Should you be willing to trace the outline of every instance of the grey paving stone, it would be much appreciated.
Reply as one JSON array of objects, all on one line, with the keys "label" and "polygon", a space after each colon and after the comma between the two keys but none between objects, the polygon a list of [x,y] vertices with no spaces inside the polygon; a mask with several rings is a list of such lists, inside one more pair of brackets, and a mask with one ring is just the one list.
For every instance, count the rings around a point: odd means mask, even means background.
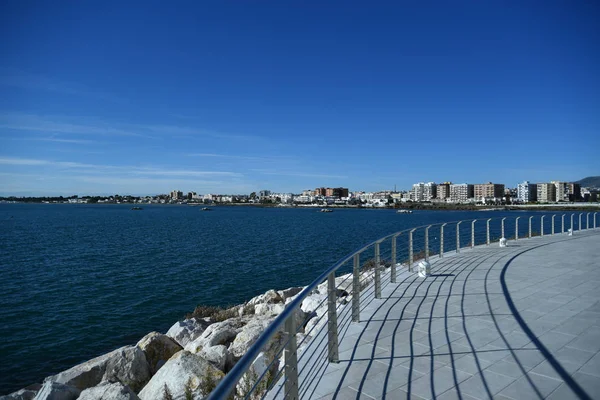
[{"label": "grey paving stone", "polygon": [[516,378],[496,373],[492,371],[485,371],[474,375],[459,384],[460,392],[464,393],[480,399],[492,397],[506,387],[515,381]]},{"label": "grey paving stone", "polygon": [[595,354],[590,352],[569,347],[570,346],[565,346],[560,350],[552,353],[555,359],[561,363],[566,363],[566,362],[574,364],[580,367],[587,363]]},{"label": "grey paving stone", "polygon": [[497,373],[515,378],[518,378],[524,375],[530,369],[511,361],[506,360],[501,360],[497,362],[493,363],[489,366],[486,369]]},{"label": "grey paving stone", "polygon": [[424,398],[435,398],[434,394],[441,394],[451,388],[470,377],[471,375],[465,372],[458,370],[453,370],[448,367],[443,367],[436,370],[433,375],[427,374],[411,383],[406,385],[402,388],[408,392]]},{"label": "grey paving stone", "polygon": [[600,378],[600,353],[596,353],[579,371],[579,372],[595,376]]},{"label": "grey paving stone", "polygon": [[359,382],[350,385],[350,387],[375,398],[381,397],[387,393],[395,390],[406,385],[410,378],[413,382],[425,375],[413,369],[412,372],[407,368],[403,366],[396,366],[387,371],[381,373],[372,377],[366,381],[361,386]]},{"label": "grey paving stone", "polygon": [[528,374],[518,379],[500,392],[499,394],[516,399],[520,399],[539,398],[539,395],[546,397],[557,388],[563,382],[558,380],[535,374]]}]

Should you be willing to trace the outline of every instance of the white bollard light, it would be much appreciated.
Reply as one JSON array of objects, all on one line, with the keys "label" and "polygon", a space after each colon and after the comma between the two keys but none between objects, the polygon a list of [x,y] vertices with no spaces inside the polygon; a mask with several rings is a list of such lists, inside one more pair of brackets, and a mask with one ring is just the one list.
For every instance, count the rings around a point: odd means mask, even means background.
[{"label": "white bollard light", "polygon": [[503,238],[500,239],[499,244],[500,247],[507,247],[507,239],[503,237]]},{"label": "white bollard light", "polygon": [[424,260],[418,263],[418,276],[422,278],[426,278],[426,277],[431,275],[430,266],[430,262]]},{"label": "white bollard light", "polygon": [[568,236],[572,236],[573,234],[573,230],[572,229],[568,229]]}]

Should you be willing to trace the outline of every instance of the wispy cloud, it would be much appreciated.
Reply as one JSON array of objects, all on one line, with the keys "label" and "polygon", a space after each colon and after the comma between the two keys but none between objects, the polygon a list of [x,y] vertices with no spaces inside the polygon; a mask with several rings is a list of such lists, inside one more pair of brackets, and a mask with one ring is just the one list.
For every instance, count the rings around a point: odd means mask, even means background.
[{"label": "wispy cloud", "polygon": [[174,125],[151,125],[111,122],[89,117],[48,116],[24,113],[0,113],[0,128],[4,129],[24,131],[76,135],[103,136],[125,136],[151,138],[165,137],[174,138],[187,138],[210,137],[233,140],[262,140],[260,136],[250,135],[238,135],[219,132],[193,127]]},{"label": "wispy cloud", "polygon": [[187,154],[187,156],[192,157],[218,158],[229,159],[243,160],[254,161],[280,161],[289,159],[289,157],[279,156],[270,156],[266,157],[262,156],[256,156],[234,155],[227,154],[205,153],[193,153],[191,154]]},{"label": "wispy cloud", "polygon": [[51,118],[31,114],[9,113],[0,114],[0,128],[15,130],[19,130],[39,132],[78,135],[106,136],[108,135],[145,137],[141,133],[122,129],[103,123],[98,123],[94,125],[61,121]]},{"label": "wispy cloud", "polygon": [[173,169],[150,167],[128,166],[103,165],[99,164],[90,164],[67,161],[60,161],[0,156],[0,165],[21,166],[38,166],[64,168],[74,170],[90,172],[112,173],[119,175],[139,176],[194,177],[217,177],[240,178],[244,176],[240,173],[225,171],[210,171]]},{"label": "wispy cloud", "polygon": [[42,75],[29,73],[24,71],[7,68],[0,68],[0,86],[13,87],[28,90],[41,91],[86,97],[113,102],[120,104],[128,104],[128,101],[112,94],[107,93],[73,82],[67,82],[52,78]]},{"label": "wispy cloud", "polygon": [[349,176],[339,175],[328,174],[312,173],[296,172],[276,171],[260,169],[250,169],[250,171],[257,172],[266,175],[286,176],[295,177],[320,178],[337,179],[347,179]]}]

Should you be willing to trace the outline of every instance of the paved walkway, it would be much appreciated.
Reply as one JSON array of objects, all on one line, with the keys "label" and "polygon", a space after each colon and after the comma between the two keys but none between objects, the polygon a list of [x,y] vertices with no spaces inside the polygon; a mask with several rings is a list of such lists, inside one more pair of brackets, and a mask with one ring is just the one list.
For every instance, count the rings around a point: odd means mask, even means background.
[{"label": "paved walkway", "polygon": [[600,230],[577,232],[571,237],[565,235],[547,236],[509,242],[509,247],[501,249],[497,245],[464,250],[458,255],[447,254],[445,259],[432,259],[432,276],[424,280],[406,272],[399,274],[398,283],[385,286],[382,300],[373,300],[361,313],[361,323],[346,323],[340,333],[340,364],[323,364],[323,370],[301,383],[300,394],[302,399],[484,399],[579,399],[600,398]]}]

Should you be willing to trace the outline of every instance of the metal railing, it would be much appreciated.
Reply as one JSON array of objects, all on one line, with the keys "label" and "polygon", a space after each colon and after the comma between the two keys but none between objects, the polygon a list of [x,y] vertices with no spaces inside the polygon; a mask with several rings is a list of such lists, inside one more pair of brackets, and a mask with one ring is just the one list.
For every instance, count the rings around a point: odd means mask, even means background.
[{"label": "metal railing", "polygon": [[[529,216],[526,224],[519,224],[520,216],[513,219],[508,217],[449,222],[421,226],[393,233],[365,245],[340,260],[321,274],[298,294],[271,323],[209,396],[209,400],[224,399],[250,399],[273,398],[300,399],[306,393],[313,379],[325,370],[327,364],[339,362],[339,342],[352,323],[360,321],[360,314],[371,302],[381,298],[382,288],[397,281],[397,269],[402,268],[411,273],[416,262],[422,260],[429,260],[432,256],[443,257],[445,253],[478,246],[489,246],[503,238],[514,240],[557,234],[555,227],[555,218],[558,214]],[[565,214],[560,215],[560,234],[590,229],[590,213],[586,214],[585,229],[582,223],[583,213],[579,213],[577,221],[574,213],[570,215],[570,229],[565,224]],[[308,315],[301,311],[302,304],[311,294],[321,300]],[[264,361],[258,368],[255,364],[261,354]],[[591,228],[596,229],[596,211]],[[544,222],[546,218],[550,218],[551,226]],[[506,237],[510,232],[514,232],[514,236]]]}]

